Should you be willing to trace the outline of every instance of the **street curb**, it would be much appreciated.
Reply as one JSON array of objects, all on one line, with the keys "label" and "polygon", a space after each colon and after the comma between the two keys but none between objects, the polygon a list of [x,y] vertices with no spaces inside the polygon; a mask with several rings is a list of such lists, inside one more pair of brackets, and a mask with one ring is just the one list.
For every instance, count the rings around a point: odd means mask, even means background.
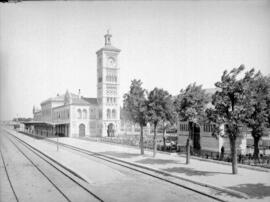
[{"label": "street curb", "polygon": [[[117,143],[109,142],[97,141],[86,138],[74,138],[77,139],[82,140],[95,142],[107,144],[111,145],[115,145],[125,147],[136,149],[140,150],[139,149],[139,148],[135,146],[119,144]],[[190,156],[191,159],[195,159],[201,161],[209,162],[219,164],[230,166],[231,166],[231,163],[229,162],[220,161],[209,159],[207,159],[199,157],[194,156]],[[249,165],[239,164],[238,163],[238,167],[241,168],[252,170],[254,170],[264,172],[270,172],[270,169],[259,167]],[[178,156],[185,157],[185,154],[176,153],[172,153],[163,151],[157,151],[157,153],[169,155],[173,155]],[[149,149],[145,148],[146,151],[151,151],[153,150]]]}]

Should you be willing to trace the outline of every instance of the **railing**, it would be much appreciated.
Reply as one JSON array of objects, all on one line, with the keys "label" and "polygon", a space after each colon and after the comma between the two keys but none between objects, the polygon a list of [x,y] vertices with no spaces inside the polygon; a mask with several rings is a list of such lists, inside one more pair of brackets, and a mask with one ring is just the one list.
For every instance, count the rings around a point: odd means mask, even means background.
[{"label": "railing", "polygon": [[[270,169],[270,155],[266,155],[260,154],[258,158],[255,158],[252,154],[248,154],[244,155],[239,154],[237,157],[238,163],[241,164],[246,165],[257,166],[261,167],[268,168]],[[232,160],[231,155],[227,153],[222,156],[220,153],[211,151],[204,151],[196,150],[191,148],[191,155],[196,156],[202,158],[215,160],[220,161],[228,162],[232,162]]]},{"label": "railing", "polygon": [[[107,137],[101,137],[93,138],[95,137],[90,137],[90,139],[95,141],[106,142],[125,145],[134,146],[138,147],[139,145],[140,136],[138,135],[129,135],[129,136]],[[260,155],[259,158],[255,158],[250,154],[246,154],[248,155],[238,155],[238,163],[241,164],[261,167],[268,168],[270,169],[270,156],[268,155]],[[191,155],[194,156],[201,158],[208,159],[217,160],[215,161],[231,162],[231,156],[229,153],[225,153],[222,158],[219,152],[203,150],[197,150],[191,147]],[[161,151],[174,152],[184,153],[187,151],[186,150],[185,146],[177,146],[176,144],[172,144],[173,140],[165,145],[164,149],[162,136],[157,136],[157,149]],[[144,136],[144,148],[151,149],[153,149],[153,136]],[[173,137],[168,138],[167,136],[167,140]]]}]

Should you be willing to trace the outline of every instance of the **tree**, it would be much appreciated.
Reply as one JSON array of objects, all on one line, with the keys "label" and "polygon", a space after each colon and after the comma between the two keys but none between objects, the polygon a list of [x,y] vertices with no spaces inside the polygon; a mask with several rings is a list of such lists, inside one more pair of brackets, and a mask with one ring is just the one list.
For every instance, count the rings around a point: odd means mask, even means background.
[{"label": "tree", "polygon": [[269,77],[264,76],[259,72],[255,73],[254,68],[246,73],[244,80],[246,82],[246,86],[245,91],[246,99],[244,103],[244,107],[247,113],[245,115],[244,120],[247,127],[251,129],[251,133],[254,140],[254,157],[258,160],[259,154],[259,142],[269,124],[268,122],[269,116],[269,112],[268,103],[270,99],[270,86]]},{"label": "tree", "polygon": [[172,96],[168,101],[166,105],[165,116],[165,117],[162,121],[162,132],[163,144],[163,148],[167,147],[166,146],[166,138],[165,136],[168,128],[172,126],[176,123],[177,119],[177,113],[175,111],[174,104],[173,106],[173,101]]},{"label": "tree", "polygon": [[189,84],[186,88],[181,90],[179,95],[176,98],[174,102],[175,108],[178,115],[179,121],[187,121],[188,123],[189,137],[188,135],[186,146],[186,164],[189,164],[190,160],[190,147],[191,135],[195,124],[197,124],[205,119],[205,109],[206,105],[210,102],[210,98],[208,94],[202,89],[202,85],[197,86],[196,83],[192,83],[194,84]]},{"label": "tree", "polygon": [[[266,104],[267,102],[267,110],[268,108],[267,112],[268,116],[267,114],[268,118],[268,126],[270,126],[270,98],[268,97]],[[268,85],[270,85],[270,75],[269,75],[266,77]]]},{"label": "tree", "polygon": [[172,99],[170,94],[165,90],[157,88],[155,88],[149,93],[148,98],[147,106],[148,116],[148,120],[152,123],[154,127],[153,146],[153,157],[155,157],[156,153],[156,142],[157,126],[160,122],[164,122],[170,120],[172,120],[173,115],[172,104]]},{"label": "tree", "polygon": [[129,92],[124,95],[124,110],[129,114],[125,117],[129,117],[131,121],[140,125],[140,147],[141,153],[143,156],[144,152],[144,148],[143,131],[143,127],[146,126],[147,122],[147,110],[145,93],[145,89],[142,88],[142,82],[139,80],[135,80],[135,79],[131,81],[131,84]]},{"label": "tree", "polygon": [[212,103],[214,107],[206,110],[207,115],[210,121],[218,127],[224,126],[225,133],[228,137],[230,142],[232,161],[232,173],[237,175],[237,149],[236,140],[241,137],[241,129],[244,125],[243,121],[246,111],[244,108],[245,94],[245,83],[247,83],[248,79],[244,82],[243,79],[238,78],[239,74],[244,70],[244,66],[242,65],[238,68],[234,68],[229,73],[226,69],[221,77],[221,81],[215,83],[215,85],[218,89],[215,93],[212,98]]}]

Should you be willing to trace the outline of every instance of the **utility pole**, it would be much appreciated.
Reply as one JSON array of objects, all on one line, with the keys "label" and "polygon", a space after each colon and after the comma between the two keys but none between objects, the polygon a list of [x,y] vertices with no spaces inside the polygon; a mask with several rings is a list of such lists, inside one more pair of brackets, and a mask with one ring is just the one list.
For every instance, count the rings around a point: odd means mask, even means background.
[{"label": "utility pole", "polygon": [[59,151],[59,142],[58,133],[57,136],[57,151]]}]

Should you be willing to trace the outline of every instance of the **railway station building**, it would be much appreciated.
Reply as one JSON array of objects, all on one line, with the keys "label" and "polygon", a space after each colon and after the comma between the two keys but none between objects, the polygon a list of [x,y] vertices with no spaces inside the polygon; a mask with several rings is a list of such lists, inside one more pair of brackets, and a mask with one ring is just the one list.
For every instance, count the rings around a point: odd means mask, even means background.
[{"label": "railway station building", "polygon": [[25,123],[25,128],[27,132],[45,136],[52,136],[56,135],[70,137],[97,136],[114,136],[120,129],[120,105],[119,88],[120,84],[119,75],[120,68],[118,62],[118,57],[121,50],[111,45],[111,39],[112,35],[108,31],[105,35],[105,45],[96,52],[97,62],[97,98],[83,97],[80,92],[80,89],[78,93],[72,93],[67,90],[64,94],[49,98],[42,102],[38,108],[33,107],[33,121]]}]

